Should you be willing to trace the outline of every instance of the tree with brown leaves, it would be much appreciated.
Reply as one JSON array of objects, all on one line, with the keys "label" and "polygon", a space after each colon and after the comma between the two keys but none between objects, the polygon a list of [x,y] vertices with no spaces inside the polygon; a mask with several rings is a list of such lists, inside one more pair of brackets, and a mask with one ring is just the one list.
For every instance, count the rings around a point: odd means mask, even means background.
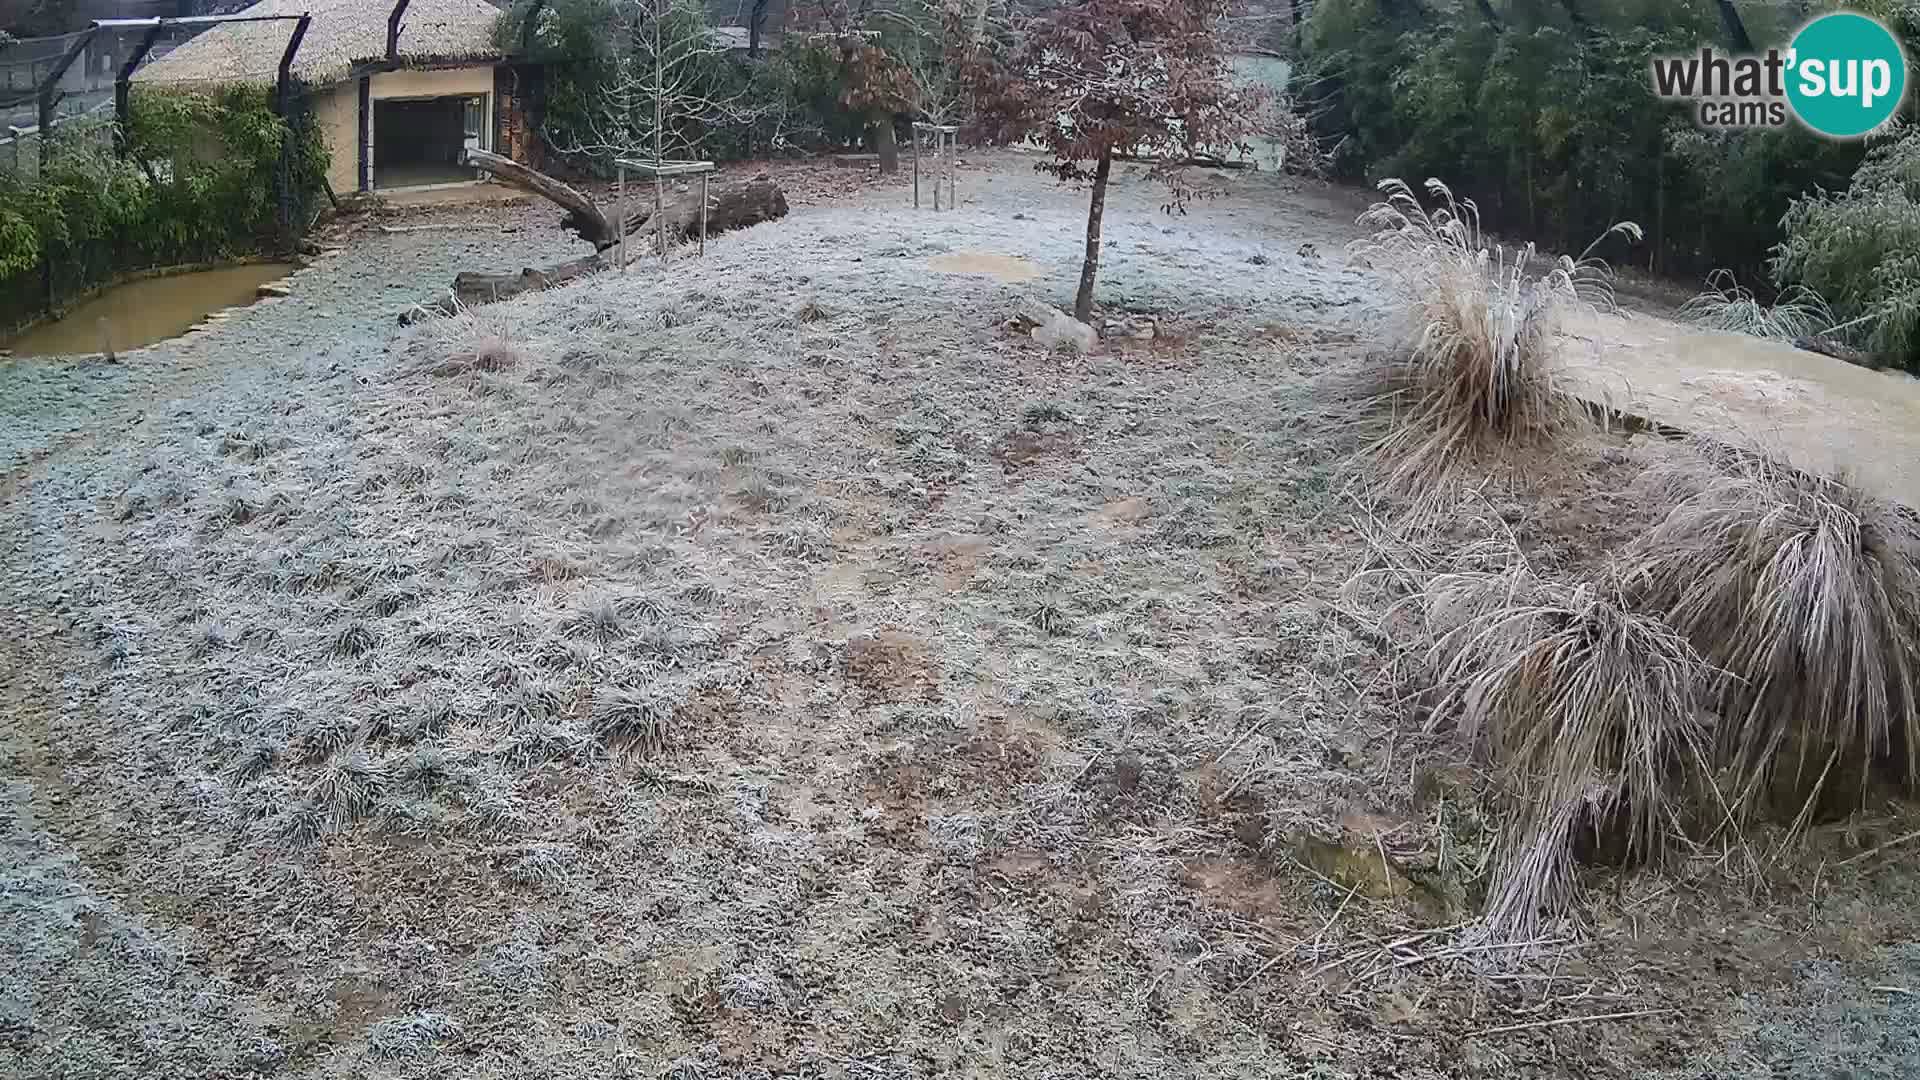
[{"label": "tree with brown leaves", "polygon": [[1233,79],[1223,24],[1234,0],[1072,0],[1025,22],[1014,48],[1002,58],[980,49],[972,69],[980,133],[987,141],[1004,144],[1035,137],[1054,157],[1039,167],[1065,180],[1092,180],[1084,262],[1073,314],[1083,322],[1090,321],[1107,187],[1115,156],[1138,156],[1154,160],[1154,174],[1168,181],[1174,194],[1169,208],[1179,207],[1188,191],[1178,175],[1181,164],[1197,154],[1241,148],[1261,124],[1266,92]]}]

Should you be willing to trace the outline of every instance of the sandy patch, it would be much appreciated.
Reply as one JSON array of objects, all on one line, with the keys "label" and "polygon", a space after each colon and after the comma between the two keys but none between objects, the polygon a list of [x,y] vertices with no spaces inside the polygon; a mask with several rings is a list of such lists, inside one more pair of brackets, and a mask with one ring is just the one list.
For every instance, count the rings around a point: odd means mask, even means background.
[{"label": "sandy patch", "polygon": [[1043,270],[1036,264],[1021,257],[973,252],[957,252],[932,257],[927,264],[936,271],[987,276],[1003,281],[1015,283],[1033,280],[1041,276]]}]

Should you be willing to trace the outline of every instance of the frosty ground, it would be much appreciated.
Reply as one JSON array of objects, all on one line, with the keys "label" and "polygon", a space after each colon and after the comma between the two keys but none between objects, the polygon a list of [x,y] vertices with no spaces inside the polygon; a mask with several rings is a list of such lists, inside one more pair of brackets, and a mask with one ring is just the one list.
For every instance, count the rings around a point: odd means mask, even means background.
[{"label": "frosty ground", "polygon": [[[1085,206],[1013,157],[974,161],[955,212],[911,211],[900,186],[855,184],[782,222],[715,240],[704,260],[645,267],[397,334],[395,291],[429,299],[454,268],[507,270],[576,252],[534,207],[499,247],[422,232],[369,238],[295,283],[295,297],[94,379],[89,364],[5,371],[13,474],[4,509],[6,831],[0,863],[0,1069],[19,1076],[1735,1076],[1910,1076],[1920,1060],[1920,970],[1912,871],[1898,854],[1853,858],[1900,834],[1885,814],[1819,832],[1756,883],[1729,848],[1659,872],[1596,871],[1583,915],[1516,965],[1492,964],[1464,932],[1489,831],[1460,751],[1423,730],[1377,610],[1347,586],[1381,541],[1342,468],[1358,437],[1319,408],[1315,379],[1379,347],[1386,310],[1372,279],[1340,258],[1359,199],[1270,175],[1226,177],[1224,194],[1169,217],[1157,186],[1123,175],[1109,207],[1101,303],[1156,320],[1157,335],[1076,358],[1040,350],[1017,319],[1029,300],[1070,303]],[[1655,445],[1596,434],[1520,489],[1490,492],[1470,512],[1548,567],[1594,558],[1640,511],[1606,495]],[[957,255],[1027,259],[1033,281],[940,272]]]}]

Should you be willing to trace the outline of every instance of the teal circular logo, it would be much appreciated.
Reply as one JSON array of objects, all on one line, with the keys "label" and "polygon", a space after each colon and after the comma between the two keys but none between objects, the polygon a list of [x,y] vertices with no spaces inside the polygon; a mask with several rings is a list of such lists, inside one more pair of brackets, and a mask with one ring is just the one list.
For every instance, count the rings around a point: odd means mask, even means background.
[{"label": "teal circular logo", "polygon": [[1873,131],[1889,121],[1904,99],[1907,80],[1907,61],[1897,37],[1881,22],[1859,14],[1844,12],[1826,15],[1809,22],[1793,40],[1788,62],[1786,95],[1796,115],[1815,132],[1837,138],[1854,138]]}]

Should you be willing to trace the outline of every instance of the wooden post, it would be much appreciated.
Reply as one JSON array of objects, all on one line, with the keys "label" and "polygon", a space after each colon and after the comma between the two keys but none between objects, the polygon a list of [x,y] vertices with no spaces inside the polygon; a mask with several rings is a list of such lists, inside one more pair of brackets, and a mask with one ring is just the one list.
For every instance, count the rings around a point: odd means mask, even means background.
[{"label": "wooden post", "polygon": [[941,211],[941,196],[940,171],[942,163],[942,141],[943,137],[936,129],[935,136],[933,202],[932,208],[936,212]]},{"label": "wooden post", "polygon": [[403,20],[411,0],[397,0],[389,15],[386,43],[386,59],[390,64],[398,62],[398,50]]},{"label": "wooden post", "polygon": [[949,165],[949,193],[948,206],[950,210],[957,208],[957,133],[949,132],[947,136],[952,153]]},{"label": "wooden post", "polygon": [[116,153],[122,157],[126,156],[129,147],[127,134],[130,118],[130,100],[132,79],[136,70],[153,48],[164,29],[164,23],[156,23],[141,40],[119,71],[115,87],[116,139]]},{"label": "wooden post", "polygon": [[626,173],[625,162],[617,160],[617,180],[615,204],[619,210],[613,223],[615,231],[615,253],[617,272],[624,274],[626,267],[626,233],[624,227],[624,196]]},{"label": "wooden post", "polygon": [[913,184],[913,203],[916,210],[920,209],[920,172],[919,151],[921,140],[920,124],[916,123],[912,127],[912,162]]},{"label": "wooden post", "polygon": [[51,153],[50,137],[55,126],[55,107],[58,84],[72,65],[92,42],[100,30],[97,23],[84,33],[76,37],[67,50],[57,61],[37,90],[39,155],[39,163],[43,172],[48,164]]},{"label": "wooden post", "polygon": [[664,265],[667,258],[667,250],[665,224],[663,180],[657,170],[654,175],[654,183],[655,203],[654,216],[656,227],[658,250],[660,261]]},{"label": "wooden post", "polygon": [[[655,187],[655,204],[651,220],[642,213],[640,222],[653,221],[660,256],[664,263],[668,253],[667,216],[665,212],[664,185],[667,178],[700,176],[699,251],[704,254],[706,235],[710,230],[710,175],[714,169],[713,162],[617,158],[622,220],[605,225],[613,237],[609,244],[620,244],[623,258],[626,232],[624,217],[624,191],[625,175],[628,169],[653,178]],[[560,194],[571,198],[559,198],[538,187],[534,189],[579,214],[585,198],[565,188]],[[680,238],[691,221],[683,218],[674,224],[675,236]],[[511,166],[514,171],[527,172],[520,166]],[[541,176],[548,186],[555,186],[553,182]],[[528,186],[524,178],[519,186]]]},{"label": "wooden post", "polygon": [[276,193],[279,215],[285,241],[290,249],[293,245],[300,228],[293,209],[292,175],[293,133],[291,113],[292,105],[292,65],[310,28],[312,16],[304,13],[297,21],[280,60],[276,77],[274,112],[284,125],[280,158],[276,171]]}]

